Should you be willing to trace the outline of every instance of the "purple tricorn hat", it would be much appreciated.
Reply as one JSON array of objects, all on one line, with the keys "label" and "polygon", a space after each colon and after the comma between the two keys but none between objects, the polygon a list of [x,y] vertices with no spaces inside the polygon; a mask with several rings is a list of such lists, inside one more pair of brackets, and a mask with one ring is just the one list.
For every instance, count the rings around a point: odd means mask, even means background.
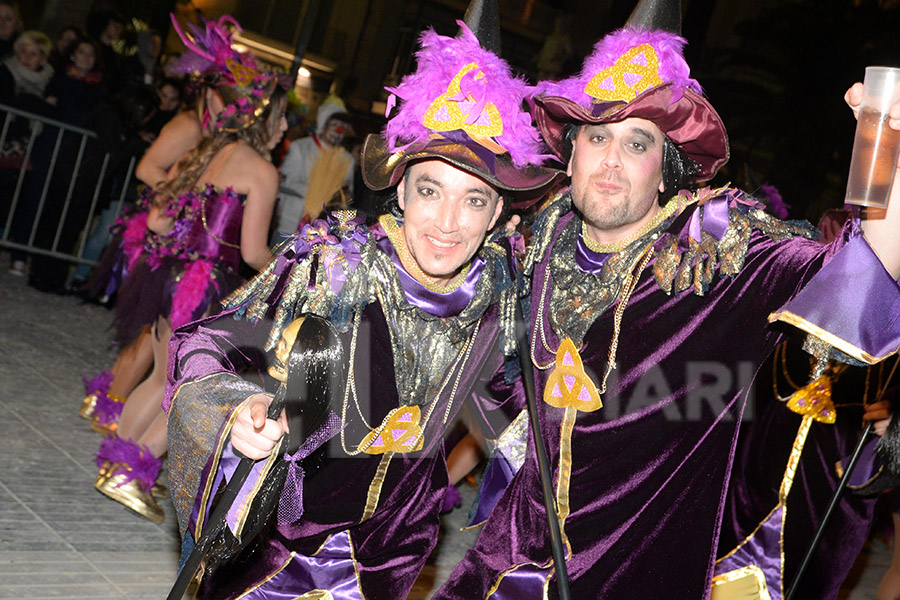
[{"label": "purple tricorn hat", "polygon": [[410,161],[439,158],[504,190],[521,191],[542,189],[560,174],[557,170],[542,167],[540,163],[551,157],[543,153],[539,132],[532,124],[530,114],[522,108],[530,89],[524,80],[513,75],[509,65],[498,56],[499,32],[496,3],[475,1],[467,12],[467,22],[458,21],[460,31],[455,38],[442,36],[430,29],[421,34],[416,71],[405,77],[396,88],[387,88],[391,95],[388,101],[389,121],[380,135],[371,135],[365,140],[361,158],[363,177],[370,188],[380,190],[396,185]]},{"label": "purple tricorn hat", "polygon": [[709,180],[729,158],[727,133],[719,115],[702,94],[701,86],[690,75],[690,69],[683,56],[684,39],[680,35],[680,0],[641,0],[624,28],[608,34],[596,44],[592,53],[587,57],[579,74],[558,82],[542,82],[538,84],[534,110],[535,120],[552,151],[563,161],[563,129],[567,123],[594,124],[616,122],[632,117],[647,119],[656,124],[664,134],[699,165],[698,180]]}]

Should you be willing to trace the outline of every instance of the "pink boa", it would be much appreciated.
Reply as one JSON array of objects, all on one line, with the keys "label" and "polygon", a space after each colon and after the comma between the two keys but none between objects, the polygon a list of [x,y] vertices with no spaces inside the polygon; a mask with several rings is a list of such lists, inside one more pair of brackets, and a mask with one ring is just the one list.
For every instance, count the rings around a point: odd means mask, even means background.
[{"label": "pink boa", "polygon": [[187,264],[182,276],[176,285],[172,301],[171,320],[171,325],[174,329],[193,320],[195,311],[204,303],[210,283],[217,285],[211,278],[213,263],[209,261],[200,259]]},{"label": "pink boa", "polygon": [[131,271],[142,254],[148,229],[147,224],[148,212],[140,212],[127,221],[123,233],[122,246],[128,262],[128,270]]}]

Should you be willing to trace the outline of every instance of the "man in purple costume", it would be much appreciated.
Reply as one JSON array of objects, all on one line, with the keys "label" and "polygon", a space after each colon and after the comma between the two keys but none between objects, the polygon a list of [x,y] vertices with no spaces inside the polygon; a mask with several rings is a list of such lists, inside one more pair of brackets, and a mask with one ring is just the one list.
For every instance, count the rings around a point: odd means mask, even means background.
[{"label": "man in purple costume", "polygon": [[[464,23],[456,39],[427,32],[422,35],[417,70],[391,91],[401,102],[381,136],[369,136],[361,159],[367,184],[377,190],[397,186],[398,210],[369,227],[345,212],[311,224],[286,242],[276,260],[228,300],[225,314],[177,331],[172,341],[169,384],[170,483],[186,546],[200,535],[212,499],[233,470],[236,450],[258,461],[261,473],[283,457],[272,451],[284,431],[284,421],[265,418],[273,382],[244,374],[270,366],[275,345],[301,312],[328,317],[338,331],[346,361],[347,380],[336,382],[340,404],[289,460],[296,462],[280,499],[278,517],[235,562],[204,576],[200,591],[202,597],[396,599],[406,597],[437,538],[440,504],[448,482],[441,437],[467,397],[480,390],[482,378],[503,377],[503,356],[513,354],[515,285],[510,276],[510,243],[500,235],[484,238],[502,214],[502,193],[542,189],[559,173],[541,166],[539,134],[522,108],[527,87],[497,55],[478,44],[497,43],[499,31],[476,27],[478,39]],[[521,406],[475,402],[489,438],[505,428]],[[258,476],[249,479],[226,522],[239,536]],[[483,13],[496,28],[496,4],[469,8],[475,23]]]},{"label": "man in purple costume", "polygon": [[[709,595],[724,497],[746,395],[756,370],[780,337],[767,323],[778,318],[818,335],[806,344],[826,359],[836,349],[870,363],[895,352],[900,340],[889,323],[900,296],[895,280],[900,271],[900,251],[890,233],[900,219],[900,186],[885,219],[862,224],[870,248],[855,221],[838,241],[824,246],[813,241],[816,231],[806,223],[782,222],[766,214],[755,201],[736,189],[697,189],[692,182],[709,180],[728,158],[727,132],[712,106],[704,99],[683,58],[679,5],[640,2],[625,28],[607,35],[596,46],[580,74],[562,82],[544,84],[534,114],[548,144],[566,164],[572,185],[538,217],[524,270],[530,278],[531,345],[542,439],[546,442],[573,599],[703,598]],[[532,451],[495,506],[478,541],[434,598],[520,600],[557,597],[536,459]],[[894,106],[892,126],[900,129],[900,106]],[[858,104],[859,87],[849,93],[850,104]]]}]

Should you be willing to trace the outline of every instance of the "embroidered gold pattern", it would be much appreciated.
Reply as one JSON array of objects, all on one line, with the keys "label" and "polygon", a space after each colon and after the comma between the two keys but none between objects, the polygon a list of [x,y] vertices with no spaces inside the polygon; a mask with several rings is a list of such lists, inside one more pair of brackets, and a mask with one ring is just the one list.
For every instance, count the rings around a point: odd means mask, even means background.
[{"label": "embroidered gold pattern", "polygon": [[[658,72],[659,68],[658,56],[652,46],[648,44],[642,44],[631,48],[621,55],[614,64],[598,73],[589,81],[584,90],[587,95],[602,101],[631,101],[642,91],[662,84],[663,82]],[[639,80],[630,83],[626,80],[638,76]],[[603,86],[607,82],[611,83],[612,89]]]},{"label": "embroidered gold pattern", "polygon": [[421,450],[423,446],[422,429],[420,424],[421,412],[418,405],[400,407],[392,411],[385,417],[384,422],[381,426],[367,435],[359,445],[359,450],[365,453],[374,455],[392,452],[411,452]]},{"label": "embroidered gold pattern", "polygon": [[560,408],[572,407],[579,411],[592,412],[602,407],[602,401],[593,382],[584,370],[583,363],[577,350],[569,338],[564,338],[557,352],[555,368],[548,378],[544,390],[544,401],[549,405]]}]

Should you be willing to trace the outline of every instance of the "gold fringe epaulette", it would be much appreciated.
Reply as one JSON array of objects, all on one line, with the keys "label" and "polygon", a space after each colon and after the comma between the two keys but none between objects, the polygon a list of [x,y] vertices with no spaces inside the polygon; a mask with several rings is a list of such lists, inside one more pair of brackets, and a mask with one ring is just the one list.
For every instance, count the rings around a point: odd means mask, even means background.
[{"label": "gold fringe epaulette", "polygon": [[527,250],[522,272],[528,277],[532,274],[534,265],[543,261],[547,252],[550,247],[560,219],[572,210],[572,204],[569,189],[565,188],[555,196],[539,215],[532,228],[533,237]]},{"label": "gold fringe epaulette", "polygon": [[[679,248],[678,232],[671,232],[662,238],[661,246],[657,250],[654,266],[654,276],[660,288],[669,294],[682,292],[692,287],[695,294],[702,296],[711,284],[716,272],[726,276],[735,276],[743,267],[752,233],[754,228],[776,242],[798,236],[813,239],[816,231],[806,222],[780,220],[758,208],[752,208],[745,204],[729,207],[728,229],[719,241],[703,229],[699,242],[687,235],[688,246],[686,250]],[[698,198],[699,206],[693,210],[704,210],[706,198]]]}]

